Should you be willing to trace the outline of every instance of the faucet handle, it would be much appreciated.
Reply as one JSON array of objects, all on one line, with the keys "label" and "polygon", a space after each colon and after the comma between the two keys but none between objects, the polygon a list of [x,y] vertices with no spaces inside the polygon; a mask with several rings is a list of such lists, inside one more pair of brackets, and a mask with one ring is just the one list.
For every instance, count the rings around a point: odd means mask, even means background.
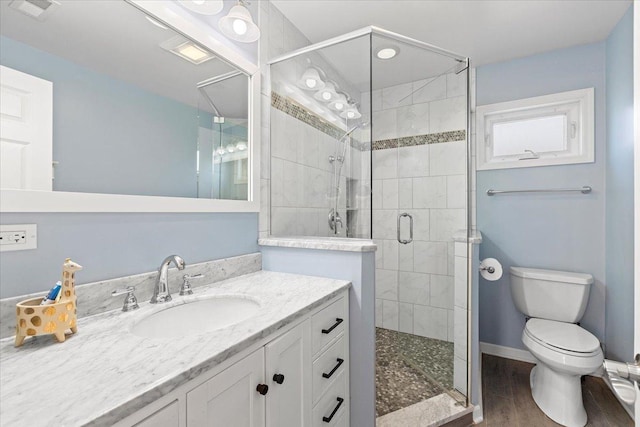
[{"label": "faucet handle", "polygon": [[203,274],[199,274],[193,275],[192,275],[187,274],[183,275],[183,283],[180,290],[179,295],[181,296],[194,294],[191,288],[191,282],[190,284],[191,279],[197,279],[202,278],[205,276]]},{"label": "faucet handle", "polygon": [[137,301],[137,299],[134,294],[135,286],[128,286],[125,288],[117,289],[112,292],[112,296],[118,296],[126,294],[123,306],[122,311],[129,311],[134,310],[139,308]]}]

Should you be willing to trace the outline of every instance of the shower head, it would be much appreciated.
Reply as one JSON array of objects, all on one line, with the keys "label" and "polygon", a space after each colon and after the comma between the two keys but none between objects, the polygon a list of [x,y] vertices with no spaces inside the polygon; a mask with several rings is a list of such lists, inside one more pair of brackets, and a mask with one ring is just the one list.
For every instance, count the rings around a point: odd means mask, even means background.
[{"label": "shower head", "polygon": [[355,125],[346,131],[345,134],[340,137],[339,140],[340,141],[349,136],[355,131],[358,129],[363,129],[370,125],[368,121],[364,121],[360,123],[356,125]]}]

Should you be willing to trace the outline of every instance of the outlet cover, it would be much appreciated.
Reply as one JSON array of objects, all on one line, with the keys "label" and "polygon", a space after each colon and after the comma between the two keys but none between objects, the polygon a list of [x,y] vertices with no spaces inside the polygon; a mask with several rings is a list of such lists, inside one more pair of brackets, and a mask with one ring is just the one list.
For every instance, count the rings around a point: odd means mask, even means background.
[{"label": "outlet cover", "polygon": [[37,249],[37,224],[11,224],[9,225],[0,225],[0,252],[17,251],[22,250]]}]

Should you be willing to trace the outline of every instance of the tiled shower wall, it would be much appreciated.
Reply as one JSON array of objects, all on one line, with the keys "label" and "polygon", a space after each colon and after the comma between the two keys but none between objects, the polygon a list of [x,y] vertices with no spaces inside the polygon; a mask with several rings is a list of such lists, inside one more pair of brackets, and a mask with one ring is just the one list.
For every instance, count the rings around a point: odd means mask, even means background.
[{"label": "tiled shower wall", "polygon": [[[400,148],[382,148],[385,144],[379,144],[373,152],[373,236],[378,246],[376,265],[376,318],[377,326],[432,338],[454,341],[454,276],[455,270],[453,233],[466,227],[466,136],[464,132],[450,132],[466,130],[466,75],[445,74],[434,79],[421,80],[372,92],[373,130],[373,141],[390,140],[389,146],[400,145]],[[397,241],[397,216],[404,212],[410,213],[414,219],[414,242],[404,245]],[[406,146],[408,136],[432,135],[421,139],[429,142],[447,140],[443,142]],[[408,224],[404,222],[403,239],[408,237]],[[445,133],[448,138],[439,138],[437,134]]]}]

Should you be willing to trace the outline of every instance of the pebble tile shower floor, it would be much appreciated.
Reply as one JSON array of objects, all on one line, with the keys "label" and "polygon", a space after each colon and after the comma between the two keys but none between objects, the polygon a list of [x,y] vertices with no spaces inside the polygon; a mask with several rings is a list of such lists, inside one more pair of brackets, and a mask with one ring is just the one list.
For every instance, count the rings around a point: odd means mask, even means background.
[{"label": "pebble tile shower floor", "polygon": [[452,390],[453,374],[453,343],[394,331],[376,327],[376,416],[381,416],[389,413]]}]

